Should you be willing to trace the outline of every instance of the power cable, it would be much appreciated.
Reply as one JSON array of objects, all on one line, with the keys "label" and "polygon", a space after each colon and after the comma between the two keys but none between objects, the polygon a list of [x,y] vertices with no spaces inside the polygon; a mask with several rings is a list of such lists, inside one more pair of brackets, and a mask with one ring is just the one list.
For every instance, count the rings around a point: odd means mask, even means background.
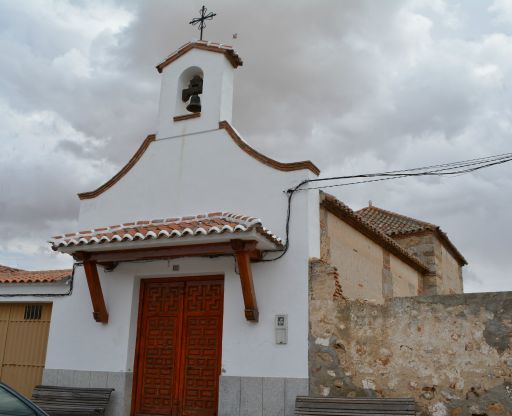
[{"label": "power cable", "polygon": [[[290,231],[291,205],[293,196],[296,192],[309,190],[330,188],[334,187],[381,181],[398,179],[408,177],[431,176],[449,176],[465,174],[512,161],[512,153],[505,153],[495,155],[448,163],[399,170],[353,175],[348,175],[324,178],[308,179],[301,182],[296,186],[285,191],[287,195],[287,208],[285,228],[285,234],[286,238],[284,248],[278,256],[270,259],[263,259],[262,262],[270,262],[275,261],[283,257],[288,251],[290,244]],[[336,180],[357,179],[363,179],[366,178],[377,178],[330,185],[302,188],[305,184]],[[268,253],[276,251],[268,251]]]}]

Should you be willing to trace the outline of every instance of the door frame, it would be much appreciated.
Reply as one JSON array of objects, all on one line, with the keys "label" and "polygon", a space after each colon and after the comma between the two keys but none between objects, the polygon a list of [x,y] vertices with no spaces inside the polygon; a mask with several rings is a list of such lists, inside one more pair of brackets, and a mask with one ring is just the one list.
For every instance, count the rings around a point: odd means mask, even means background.
[{"label": "door frame", "polygon": [[[130,415],[135,416],[138,384],[141,347],[141,335],[143,323],[143,313],[145,285],[153,283],[172,283],[198,281],[223,281],[223,297],[224,295],[224,286],[225,276],[220,274],[203,275],[155,277],[149,278],[141,278],[139,286],[139,299],[137,319],[137,329],[135,351],[133,371],[133,377],[131,399],[131,408]],[[221,320],[222,324],[219,331],[219,339],[220,343],[219,350],[219,379],[221,374],[222,360],[223,316],[224,310],[224,297],[222,303]],[[179,350],[181,355],[184,339],[183,331],[180,335],[181,336]],[[180,376],[182,371],[181,367],[182,363],[178,363]],[[179,389],[182,390],[183,386]],[[218,397],[217,404],[218,406]]]}]

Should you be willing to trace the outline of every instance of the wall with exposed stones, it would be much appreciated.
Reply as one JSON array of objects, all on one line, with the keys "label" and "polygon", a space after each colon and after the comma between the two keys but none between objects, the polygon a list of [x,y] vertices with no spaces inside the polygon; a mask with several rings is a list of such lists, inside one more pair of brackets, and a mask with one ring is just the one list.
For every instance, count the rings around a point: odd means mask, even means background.
[{"label": "wall with exposed stones", "polygon": [[512,354],[511,345],[512,323],[512,292],[401,298],[394,298],[383,304],[345,300],[342,294],[343,288],[336,284],[335,268],[320,260],[313,260],[310,266],[310,339],[309,362],[310,394],[317,396],[350,396],[414,397],[417,401],[419,414],[441,416],[477,416],[512,415]]},{"label": "wall with exposed stones", "polygon": [[423,283],[423,294],[427,295],[444,294],[454,294],[463,292],[462,268],[454,257],[430,230],[425,232],[402,236],[393,236],[397,243],[414,253],[418,258],[428,265],[433,274],[429,276],[425,276]]},{"label": "wall with exposed stones", "polygon": [[321,237],[321,258],[337,268],[340,282],[343,288],[345,296],[350,299],[364,299],[381,302],[388,298],[400,296],[414,296],[421,292],[423,278],[421,274],[403,261],[391,254],[384,248],[324,208],[320,208]]}]

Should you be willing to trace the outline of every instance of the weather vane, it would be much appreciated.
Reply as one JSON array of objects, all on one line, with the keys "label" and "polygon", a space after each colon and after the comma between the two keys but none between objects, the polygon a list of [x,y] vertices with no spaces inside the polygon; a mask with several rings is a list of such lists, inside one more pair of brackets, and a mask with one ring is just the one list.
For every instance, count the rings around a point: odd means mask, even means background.
[{"label": "weather vane", "polygon": [[203,40],[203,29],[206,27],[205,22],[207,20],[212,20],[215,15],[216,17],[216,13],[211,12],[207,14],[207,8],[203,5],[199,12],[200,12],[201,16],[193,19],[188,23],[194,26],[199,23],[198,29],[199,27],[200,33],[200,40]]}]

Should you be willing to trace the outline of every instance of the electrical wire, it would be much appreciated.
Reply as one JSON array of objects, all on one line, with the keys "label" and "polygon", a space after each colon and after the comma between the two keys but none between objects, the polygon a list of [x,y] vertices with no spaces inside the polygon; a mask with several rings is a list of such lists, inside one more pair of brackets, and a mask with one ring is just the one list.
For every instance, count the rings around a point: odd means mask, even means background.
[{"label": "electrical wire", "polygon": [[[389,180],[399,179],[407,177],[432,176],[450,176],[466,174],[472,172],[512,161],[512,153],[503,153],[500,154],[454,162],[399,170],[340,176],[324,178],[307,179],[301,182],[296,186],[285,191],[287,195],[287,209],[285,227],[285,244],[283,249],[280,254],[276,257],[268,259],[262,259],[263,262],[270,262],[275,261],[283,257],[289,249],[290,243],[290,225],[292,198],[295,192],[336,187]],[[347,182],[329,185],[302,188],[305,184],[337,180],[358,179],[364,179],[371,178],[366,180]],[[268,251],[264,254],[270,253],[276,251]]]}]

